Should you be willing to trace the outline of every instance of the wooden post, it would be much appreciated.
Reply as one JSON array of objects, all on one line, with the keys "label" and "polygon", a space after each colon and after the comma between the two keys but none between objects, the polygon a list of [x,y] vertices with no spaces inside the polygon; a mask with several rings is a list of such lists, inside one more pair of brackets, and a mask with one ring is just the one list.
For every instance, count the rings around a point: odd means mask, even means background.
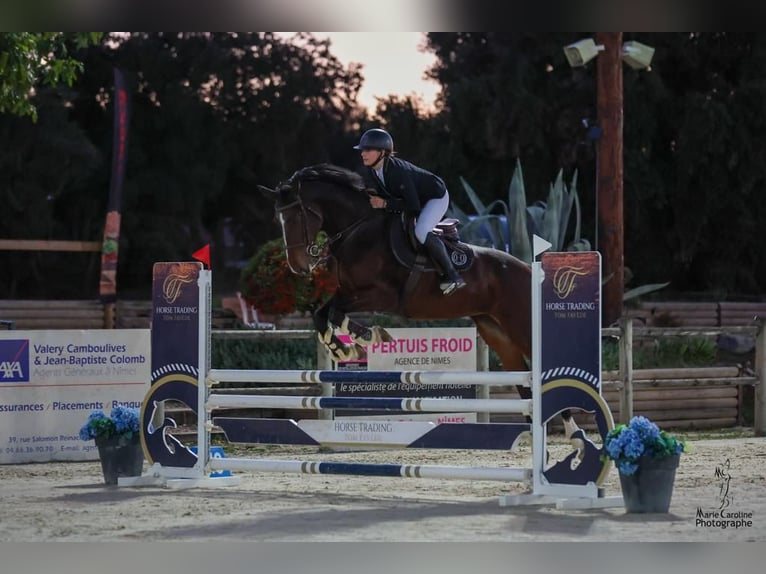
[{"label": "wooden post", "polygon": [[[477,334],[476,342],[477,346],[477,371],[489,371],[489,348],[485,341]],[[476,399],[490,399],[490,387],[486,385],[478,385],[476,388]],[[482,423],[490,423],[490,414],[485,412],[477,413],[477,422]]]},{"label": "wooden post", "polygon": [[620,422],[628,424],[633,415],[633,322],[632,318],[626,317],[620,318],[620,326],[621,334],[619,348],[619,368],[620,378],[622,382],[622,388],[620,392]]},{"label": "wooden post", "polygon": [[104,329],[116,329],[116,304],[112,302],[110,303],[104,303]]},{"label": "wooden post", "polygon": [[602,326],[610,326],[622,316],[624,284],[623,251],[624,236],[623,213],[623,77],[621,60],[622,32],[600,32],[595,35],[597,44],[604,45],[605,49],[597,58],[597,102],[598,122],[603,134],[598,140],[597,157],[597,177],[596,188],[598,208],[599,234],[597,246],[603,257],[603,275],[606,280],[603,289]]},{"label": "wooden post", "polygon": [[756,436],[766,436],[766,335],[764,332],[764,321],[759,319],[759,330],[756,338],[755,355],[755,368],[758,381],[754,390],[754,431]]}]

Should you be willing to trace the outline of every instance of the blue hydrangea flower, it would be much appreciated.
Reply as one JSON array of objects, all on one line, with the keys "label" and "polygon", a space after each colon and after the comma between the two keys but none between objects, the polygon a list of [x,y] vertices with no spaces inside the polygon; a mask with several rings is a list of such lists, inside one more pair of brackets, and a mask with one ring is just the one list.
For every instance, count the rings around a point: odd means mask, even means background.
[{"label": "blue hydrangea flower", "polygon": [[604,442],[604,452],[601,459],[613,459],[621,474],[632,475],[638,470],[638,462],[641,457],[663,458],[684,452],[685,448],[685,443],[663,431],[654,423],[645,417],[641,416],[635,416],[630,421],[628,425],[620,424],[608,433]]},{"label": "blue hydrangea flower", "polygon": [[139,428],[138,412],[137,409],[130,408],[117,404],[112,410],[110,416],[114,422],[117,433],[138,432]]},{"label": "blue hydrangea flower", "polygon": [[95,410],[91,412],[86,422],[81,428],[79,432],[79,437],[85,441],[94,439],[98,437],[105,438],[109,438],[117,436],[123,436],[129,439],[138,434],[140,427],[139,413],[138,409],[126,407],[118,404],[112,410],[108,418],[102,410]]}]

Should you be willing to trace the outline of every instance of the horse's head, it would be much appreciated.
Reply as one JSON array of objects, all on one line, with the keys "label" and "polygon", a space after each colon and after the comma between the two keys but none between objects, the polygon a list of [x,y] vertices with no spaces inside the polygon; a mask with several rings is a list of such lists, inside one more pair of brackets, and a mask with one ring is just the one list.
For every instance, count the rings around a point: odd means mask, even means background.
[{"label": "horse's head", "polygon": [[281,227],[288,265],[293,273],[300,275],[307,275],[320,260],[321,248],[316,242],[316,238],[322,227],[323,217],[321,211],[304,200],[301,194],[301,183],[294,176],[288,180],[281,183],[274,190],[259,186],[262,191],[271,193],[275,203],[275,216]]},{"label": "horse's head", "polygon": [[286,250],[287,262],[292,272],[305,276],[320,262],[323,250],[317,241],[317,235],[322,230],[335,238],[330,241],[335,241],[371,210],[361,178],[353,172],[334,166],[324,164],[300,169],[290,178],[272,190],[262,186],[258,187],[275,199],[275,215],[281,226]]}]

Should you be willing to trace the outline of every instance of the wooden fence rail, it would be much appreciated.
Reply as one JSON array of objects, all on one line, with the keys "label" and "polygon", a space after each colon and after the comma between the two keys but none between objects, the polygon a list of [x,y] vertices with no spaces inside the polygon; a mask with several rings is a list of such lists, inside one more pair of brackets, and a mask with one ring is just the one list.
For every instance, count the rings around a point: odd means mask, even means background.
[{"label": "wooden fence rail", "polygon": [[[633,328],[634,318],[626,317],[621,320],[618,328],[602,329],[602,336],[619,337],[619,372],[604,373],[605,388],[611,386],[618,391],[617,420],[627,422],[633,415],[635,410],[640,407],[641,413],[665,426],[694,426],[696,419],[705,420],[705,425],[728,426],[741,422],[745,388],[750,387],[753,391],[753,424],[756,435],[766,436],[766,399],[764,392],[766,377],[766,338],[761,320],[756,320],[757,325],[709,327],[676,327],[672,328],[646,327]],[[633,347],[635,339],[646,339],[676,337],[717,337],[724,334],[749,336],[755,339],[754,363],[749,371],[740,367],[726,367],[637,370],[633,370]],[[655,402],[650,402],[645,392],[659,387],[690,391],[694,393],[673,402],[668,396],[661,409]],[[732,399],[736,399],[738,403],[732,405]]]}]

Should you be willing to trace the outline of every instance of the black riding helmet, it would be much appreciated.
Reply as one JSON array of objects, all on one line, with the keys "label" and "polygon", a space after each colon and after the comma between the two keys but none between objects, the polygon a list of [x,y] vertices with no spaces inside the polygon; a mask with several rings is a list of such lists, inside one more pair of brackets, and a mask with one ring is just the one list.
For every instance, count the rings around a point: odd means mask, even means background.
[{"label": "black riding helmet", "polygon": [[382,129],[376,128],[368,130],[362,135],[358,144],[353,148],[357,150],[370,149],[378,149],[393,153],[393,140],[389,133]]}]

